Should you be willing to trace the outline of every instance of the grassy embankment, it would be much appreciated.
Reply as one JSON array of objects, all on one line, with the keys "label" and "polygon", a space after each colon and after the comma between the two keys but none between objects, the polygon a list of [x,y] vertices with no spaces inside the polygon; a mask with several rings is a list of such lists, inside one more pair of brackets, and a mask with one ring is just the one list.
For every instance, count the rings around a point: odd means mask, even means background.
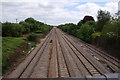
[{"label": "grassy embankment", "polygon": [[32,47],[35,47],[36,43],[37,42],[31,42],[26,39],[28,38],[22,37],[3,37],[2,40],[2,66],[3,70],[2,68],[3,71],[3,75],[10,67],[14,66],[14,64],[22,59],[27,53],[30,49],[28,46],[28,43],[31,43]]}]

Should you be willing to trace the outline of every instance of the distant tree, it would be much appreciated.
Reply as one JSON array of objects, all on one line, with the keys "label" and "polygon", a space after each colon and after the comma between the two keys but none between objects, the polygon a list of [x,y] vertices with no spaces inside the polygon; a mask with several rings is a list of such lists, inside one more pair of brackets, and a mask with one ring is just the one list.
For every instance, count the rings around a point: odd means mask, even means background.
[{"label": "distant tree", "polygon": [[68,23],[66,24],[57,26],[59,27],[59,28],[68,33],[73,35],[74,34],[76,29],[76,25],[72,23]]},{"label": "distant tree", "polygon": [[[48,29],[49,31],[48,26],[50,27],[50,25],[45,24],[36,20],[31,17],[29,19],[28,17],[25,21],[25,22],[30,24],[31,25],[30,29],[31,31],[35,31],[42,30],[40,31],[44,32],[44,29],[45,31]],[[45,29],[43,28],[46,28],[46,30]]]},{"label": "distant tree", "polygon": [[8,36],[13,37],[19,37],[22,33],[23,29],[21,25],[20,24],[5,22],[7,23],[3,23],[2,26],[2,36],[4,37]]},{"label": "distant tree", "polygon": [[23,29],[23,34],[26,34],[31,32],[30,28],[31,30],[31,24],[27,23],[23,21],[22,21],[18,24],[21,24]]},{"label": "distant tree", "polygon": [[31,26],[30,30],[32,31],[36,31],[37,29],[37,22],[34,18],[30,17],[30,18],[25,19],[25,22],[31,24]]},{"label": "distant tree", "polygon": [[93,26],[94,25],[88,25],[90,24],[86,23],[82,25],[80,29],[77,30],[76,36],[81,39],[85,41],[90,43],[91,41],[91,34],[95,32],[95,30]]},{"label": "distant tree", "polygon": [[31,17],[26,19],[25,18],[25,22],[29,23],[33,23],[34,24],[36,20],[34,18]]},{"label": "distant tree", "polygon": [[77,25],[77,29],[81,29],[79,28],[83,25],[81,24],[85,24],[85,23],[90,21],[94,22],[95,21],[93,17],[91,16],[86,16],[82,19],[84,20],[80,20]]},{"label": "distant tree", "polygon": [[25,21],[21,21],[19,24],[7,22],[6,23],[2,23],[2,36],[6,37],[7,36],[14,37],[18,37],[22,34],[25,34],[33,32],[38,32],[47,33],[49,31],[51,31],[49,30],[53,27],[52,26],[45,24],[34,19],[30,17],[30,18],[25,19]]},{"label": "distant tree", "polygon": [[97,20],[98,18],[97,27],[97,31],[102,31],[104,25],[109,21],[110,21],[111,17],[110,12],[101,10],[99,10],[98,13]]},{"label": "distant tree", "polygon": [[83,20],[80,20],[77,25],[78,27],[79,29],[83,23],[84,24]]},{"label": "distant tree", "polygon": [[85,23],[89,21],[94,21],[94,18],[91,16],[85,16],[83,20],[83,23]]}]

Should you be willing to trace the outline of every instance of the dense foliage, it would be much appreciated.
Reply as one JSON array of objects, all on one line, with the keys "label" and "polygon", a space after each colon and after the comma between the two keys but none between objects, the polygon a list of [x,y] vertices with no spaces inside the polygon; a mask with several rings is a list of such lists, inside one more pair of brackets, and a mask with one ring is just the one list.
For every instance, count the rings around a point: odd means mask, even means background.
[{"label": "dense foliage", "polygon": [[110,12],[106,11],[99,10],[98,13],[97,19],[98,19],[97,25],[96,28],[97,26],[97,31],[102,31],[103,27],[106,23],[110,21],[111,17]]},{"label": "dense foliage", "polygon": [[79,21],[77,25],[71,23],[69,24],[59,25],[58,28],[59,28],[66,32],[79,38],[89,43],[92,43],[96,37],[102,37],[102,39],[106,40],[107,44],[111,45],[113,44],[118,46],[116,47],[120,47],[117,45],[120,44],[120,22],[117,20],[112,18],[110,14],[110,12],[106,11],[99,10],[98,13],[97,17],[97,21],[95,23],[94,19],[91,19],[93,18],[89,16],[85,16],[84,19]]},{"label": "dense foliage", "polygon": [[93,24],[89,24],[92,22],[88,22],[84,24],[82,24],[81,28],[77,30],[77,34],[80,34],[75,36],[85,41],[90,43],[91,39],[91,34],[95,32],[95,29]]},{"label": "dense foliage", "polygon": [[116,43],[117,47],[120,47],[119,43],[120,45],[120,22],[110,22],[106,24],[106,26],[105,24],[103,29],[102,32],[102,36],[107,40],[108,44],[113,45],[114,44],[115,45]]},{"label": "dense foliage", "polygon": [[75,24],[71,23],[63,25],[59,25],[59,29],[60,28],[64,31],[70,34],[74,35],[75,34],[76,26]]},{"label": "dense foliage", "polygon": [[77,25],[76,25],[72,23],[63,25],[59,25],[58,28],[59,28],[66,32],[79,38],[85,41],[90,43],[91,41],[91,34],[95,32],[96,28],[95,29],[96,23],[93,21],[89,21],[85,23],[84,24],[82,19]]},{"label": "dense foliage", "polygon": [[16,37],[20,36],[22,34],[23,30],[22,26],[19,24],[14,23],[10,23],[6,22],[7,23],[3,23],[2,26],[2,36],[5,37],[7,36]]},{"label": "dense foliage", "polygon": [[31,34],[26,38],[30,41],[38,42],[38,40],[40,36],[37,34],[33,33]]},{"label": "dense foliage", "polygon": [[51,26],[38,21],[32,18],[27,18],[25,21],[21,21],[18,25],[18,23],[12,23],[8,22],[2,23],[2,36],[5,37],[9,36],[10,37],[18,37],[22,35],[23,34],[27,34],[32,32],[36,32],[37,30],[37,32],[46,33],[52,28]]}]

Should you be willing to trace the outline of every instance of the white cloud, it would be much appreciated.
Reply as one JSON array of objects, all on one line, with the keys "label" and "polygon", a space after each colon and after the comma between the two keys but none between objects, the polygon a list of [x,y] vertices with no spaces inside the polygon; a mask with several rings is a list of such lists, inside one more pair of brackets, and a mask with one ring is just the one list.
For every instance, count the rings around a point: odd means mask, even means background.
[{"label": "white cloud", "polygon": [[118,3],[116,2],[112,2],[105,4],[105,8],[104,6],[105,10],[107,10],[113,14],[118,10]]},{"label": "white cloud", "polygon": [[48,2],[69,2],[67,1],[72,2],[118,2],[120,0],[2,0],[2,2],[43,2],[41,3]]},{"label": "white cloud", "polygon": [[[43,21],[48,23],[49,24],[58,25],[58,24],[71,22],[72,23],[76,23],[86,15],[90,15],[94,17],[96,17],[97,13],[98,10],[101,9],[110,11],[112,14],[116,12],[117,12],[117,2],[109,2],[107,3],[103,6],[100,5],[95,3],[87,3],[80,5],[79,4],[79,0],[58,0],[60,1],[56,0],[36,0],[32,1],[34,0],[29,0],[29,3],[28,0],[23,0],[27,2],[10,2],[8,1],[10,0],[6,0],[9,2],[4,2],[2,4],[2,10],[3,8],[2,13],[3,13],[2,20],[4,22],[6,21],[15,22],[16,17],[19,21],[20,21],[25,19],[29,17],[32,17],[40,21]],[[35,1],[37,2],[34,2]],[[72,8],[74,9],[71,9]]]},{"label": "white cloud", "polygon": [[85,15],[90,15],[96,17],[97,12],[100,8],[100,6],[94,3],[87,3],[76,7],[78,10],[79,8],[79,11],[83,13]]},{"label": "white cloud", "polygon": [[84,13],[86,15],[91,15],[95,17],[97,16],[97,11],[100,10],[104,10],[108,11],[112,14],[115,14],[116,13],[118,9],[117,10],[118,6],[118,3],[116,2],[109,2],[111,3],[107,3],[103,6],[98,5],[100,4],[92,3],[87,3],[76,7],[78,10],[79,8],[79,11]]}]

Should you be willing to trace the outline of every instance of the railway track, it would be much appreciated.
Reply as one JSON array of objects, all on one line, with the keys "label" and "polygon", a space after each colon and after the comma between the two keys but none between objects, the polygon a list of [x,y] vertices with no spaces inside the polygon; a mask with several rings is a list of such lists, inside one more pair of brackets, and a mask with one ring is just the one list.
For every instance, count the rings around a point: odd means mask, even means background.
[{"label": "railway track", "polygon": [[[120,60],[119,60],[107,54],[108,54],[102,51],[99,50],[99,49],[96,49],[95,47],[82,41],[80,39],[77,39],[77,38],[73,37],[65,33],[64,33],[64,35],[66,37],[66,39],[68,39],[71,38],[76,44],[82,44],[78,46],[82,46],[83,48],[89,48],[87,50],[91,52],[91,54],[93,57],[96,58],[97,60],[100,60],[101,62],[106,63],[107,66],[112,69],[111,69],[113,72],[120,72],[119,69],[120,69],[120,65],[119,64],[120,64]],[[111,67],[114,67],[114,68]],[[114,69],[114,68],[116,68]],[[115,69],[117,69],[115,70]],[[66,35],[67,35],[67,36]]]},{"label": "railway track", "polygon": [[[104,55],[104,54],[83,42],[78,40],[75,38],[67,34],[66,34],[59,29],[57,28],[53,28],[50,32],[45,38],[43,42],[36,47],[26,58],[23,62],[19,64],[17,68],[14,70],[8,75],[3,78],[59,78],[80,77],[85,77],[90,76],[88,77],[99,76],[107,76],[104,74],[119,73],[119,65],[116,64],[120,62],[112,57],[108,57],[108,55]],[[113,58],[114,60],[112,63]]]}]

